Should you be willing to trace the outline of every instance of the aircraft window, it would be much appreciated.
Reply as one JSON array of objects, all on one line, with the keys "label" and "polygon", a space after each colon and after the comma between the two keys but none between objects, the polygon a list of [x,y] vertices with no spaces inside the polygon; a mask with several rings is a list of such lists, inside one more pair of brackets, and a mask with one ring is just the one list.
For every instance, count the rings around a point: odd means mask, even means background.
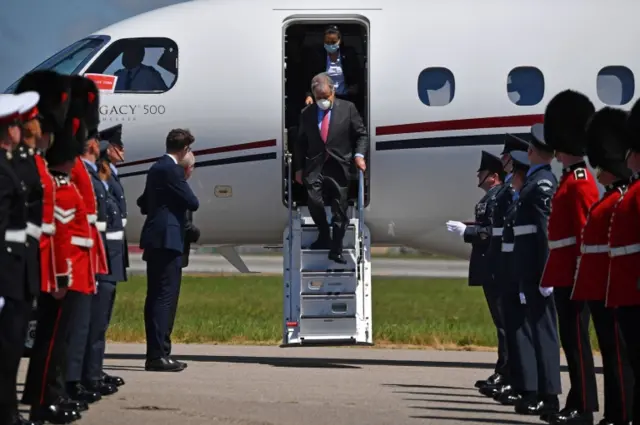
[{"label": "aircraft window", "polygon": [[178,71],[178,47],[175,42],[167,38],[133,38],[119,40],[110,45],[101,56],[87,69],[86,73],[93,73],[118,76],[114,93],[162,93],[167,91],[176,83]]},{"label": "aircraft window", "polygon": [[519,106],[531,106],[539,104],[544,97],[545,87],[545,82],[543,73],[538,68],[529,66],[515,67],[508,75],[507,82],[507,90],[509,99],[515,104]]},{"label": "aircraft window", "polygon": [[445,106],[452,102],[455,95],[455,79],[453,74],[449,69],[441,67],[433,67],[424,69],[419,75],[417,87],[419,99],[427,106]]},{"label": "aircraft window", "polygon": [[607,66],[600,70],[597,77],[597,91],[599,99],[604,103],[608,105],[625,105],[633,98],[635,90],[635,84],[633,72],[628,68],[624,66]]},{"label": "aircraft window", "polygon": [[[69,75],[77,73],[91,58],[109,39],[109,37],[103,36],[95,36],[77,41],[54,55],[40,64],[30,71],[41,70],[52,70],[62,74]],[[20,80],[18,80],[8,88],[5,93],[12,93],[15,89]]]}]

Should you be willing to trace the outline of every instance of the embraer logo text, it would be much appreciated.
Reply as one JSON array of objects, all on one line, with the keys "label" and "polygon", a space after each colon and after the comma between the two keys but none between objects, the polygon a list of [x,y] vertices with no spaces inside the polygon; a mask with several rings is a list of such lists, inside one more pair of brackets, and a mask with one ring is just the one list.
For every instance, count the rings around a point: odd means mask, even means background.
[{"label": "embraer logo text", "polygon": [[136,121],[141,115],[163,115],[166,110],[164,105],[128,105],[101,105],[100,109],[100,113],[102,121]]}]

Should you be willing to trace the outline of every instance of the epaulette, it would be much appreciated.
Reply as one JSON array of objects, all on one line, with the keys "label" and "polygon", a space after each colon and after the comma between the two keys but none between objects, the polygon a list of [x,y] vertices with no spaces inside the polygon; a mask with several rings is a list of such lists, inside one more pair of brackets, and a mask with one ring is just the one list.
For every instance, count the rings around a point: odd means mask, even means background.
[{"label": "epaulette", "polygon": [[587,178],[587,176],[586,169],[582,168],[578,168],[574,170],[574,178],[577,180],[586,180]]}]

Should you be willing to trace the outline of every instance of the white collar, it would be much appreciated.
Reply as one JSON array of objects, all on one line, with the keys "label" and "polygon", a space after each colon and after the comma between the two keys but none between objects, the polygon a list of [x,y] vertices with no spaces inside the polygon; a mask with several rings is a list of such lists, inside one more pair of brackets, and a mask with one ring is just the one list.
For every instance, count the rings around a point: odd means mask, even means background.
[{"label": "white collar", "polygon": [[178,163],[178,160],[171,154],[167,153],[165,155],[170,157],[174,162],[177,166]]}]

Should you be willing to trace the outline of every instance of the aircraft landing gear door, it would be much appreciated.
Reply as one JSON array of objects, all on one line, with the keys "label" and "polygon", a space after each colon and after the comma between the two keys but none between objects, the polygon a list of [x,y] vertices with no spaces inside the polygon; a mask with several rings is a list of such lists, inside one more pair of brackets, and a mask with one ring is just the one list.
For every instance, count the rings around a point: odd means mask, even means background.
[{"label": "aircraft landing gear door", "polygon": [[[309,247],[318,237],[318,230],[311,217],[306,204],[306,190],[293,182],[292,162],[296,154],[295,139],[300,111],[305,107],[305,100],[310,84],[307,77],[323,70],[308,72],[305,60],[322,49],[325,28],[330,24],[339,25],[344,44],[354,47],[364,78],[359,99],[354,101],[368,124],[368,73],[367,67],[369,22],[364,17],[326,16],[291,17],[284,25],[283,38],[283,87],[283,137],[285,144],[283,171],[283,203],[288,209],[288,225],[283,234],[283,339],[281,347],[305,346],[373,345],[372,324],[370,237],[369,230],[364,223],[364,209],[368,203],[368,192],[363,173],[358,174],[350,191],[349,224],[343,242],[343,255],[348,261],[344,266],[328,259],[328,250],[313,250]],[[326,213],[330,220],[330,207]]]}]

